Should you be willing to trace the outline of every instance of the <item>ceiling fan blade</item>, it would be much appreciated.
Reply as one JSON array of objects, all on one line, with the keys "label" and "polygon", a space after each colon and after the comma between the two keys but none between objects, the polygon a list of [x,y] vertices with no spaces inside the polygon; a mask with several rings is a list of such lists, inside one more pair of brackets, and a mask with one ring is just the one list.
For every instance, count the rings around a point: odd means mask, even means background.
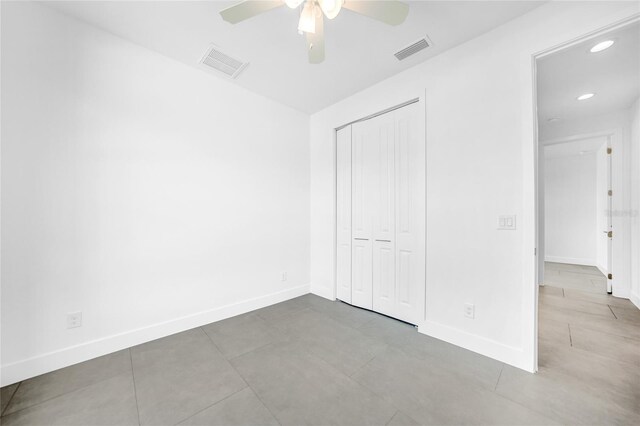
[{"label": "ceiling fan blade", "polygon": [[306,40],[308,52],[309,63],[314,64],[318,64],[324,61],[325,57],[324,28],[323,30],[323,13],[317,13],[315,20],[315,33],[306,33]]},{"label": "ceiling fan blade", "polygon": [[224,20],[233,24],[237,23],[255,16],[262,13],[281,6],[285,4],[283,0],[246,0],[220,11],[220,14]]},{"label": "ceiling fan blade", "polygon": [[390,25],[399,25],[406,19],[409,9],[409,5],[395,0],[374,0],[370,1],[364,0],[345,0],[345,1],[342,7],[357,13],[380,21]]}]

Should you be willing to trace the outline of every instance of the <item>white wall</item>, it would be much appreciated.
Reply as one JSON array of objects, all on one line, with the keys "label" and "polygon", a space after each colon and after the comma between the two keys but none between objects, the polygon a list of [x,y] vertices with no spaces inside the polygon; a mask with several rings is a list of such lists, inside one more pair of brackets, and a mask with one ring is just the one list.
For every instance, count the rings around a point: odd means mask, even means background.
[{"label": "white wall", "polygon": [[631,121],[630,130],[630,137],[631,153],[630,157],[631,167],[631,207],[630,211],[632,236],[631,241],[631,285],[630,298],[633,303],[640,308],[640,98],[635,101],[630,110],[630,117]]},{"label": "white wall", "polygon": [[[515,20],[376,85],[313,115],[311,119],[311,280],[313,293],[335,298],[335,172],[334,127],[421,95],[426,99],[427,182],[427,285],[426,318],[419,328],[423,332],[531,371],[536,369],[535,339],[536,329],[535,315],[537,291],[535,280],[534,128],[532,55],[638,13],[638,4],[628,2],[555,2],[546,4]],[[497,217],[502,214],[517,214],[517,231],[496,231]],[[473,321],[463,316],[463,303],[475,303],[476,317]]]},{"label": "white wall", "polygon": [[[309,270],[309,116],[256,95],[219,78],[181,64],[38,5],[2,2],[2,381],[3,385],[40,373],[308,292]],[[66,330],[66,313],[83,311],[83,327]],[[288,281],[281,282],[282,271],[288,272]]]},{"label": "white wall", "polygon": [[610,143],[613,150],[611,160],[611,187],[613,192],[612,201],[612,228],[613,234],[611,254],[611,272],[613,276],[612,285],[613,295],[618,297],[629,298],[631,289],[632,239],[631,223],[633,214],[631,204],[632,193],[639,191],[632,188],[632,168],[633,164],[632,159],[631,112],[628,108],[599,116],[562,121],[547,127],[540,137],[542,143],[547,144],[563,140],[588,137],[599,135],[610,135],[611,139]]},{"label": "white wall", "polygon": [[597,211],[598,207],[597,195],[598,183],[596,153],[563,155],[553,155],[548,152],[554,147],[546,147],[545,154],[544,184],[545,192],[545,261],[595,266],[597,262],[598,248],[598,237],[597,233],[598,223]]}]

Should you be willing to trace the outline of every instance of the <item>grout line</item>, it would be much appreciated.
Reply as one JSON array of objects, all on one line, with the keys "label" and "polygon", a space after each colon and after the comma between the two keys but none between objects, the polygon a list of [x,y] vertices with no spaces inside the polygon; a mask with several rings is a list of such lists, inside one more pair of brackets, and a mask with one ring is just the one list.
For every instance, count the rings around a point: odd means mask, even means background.
[{"label": "grout line", "polygon": [[567,297],[565,295],[565,290],[563,287],[562,290],[563,297]]},{"label": "grout line", "polygon": [[385,424],[385,426],[388,426],[391,422],[396,416],[397,414],[398,416],[399,410],[396,410],[396,411],[390,419]]},{"label": "grout line", "polygon": [[11,404],[12,401],[22,383],[22,381],[20,381],[11,395],[7,404],[4,410],[0,413],[0,417],[4,416],[4,414],[7,410]]},{"label": "grout line", "polygon": [[[234,365],[223,355],[218,346],[202,327],[200,327],[204,333],[209,339],[221,355],[241,379],[249,389],[251,389],[254,394],[263,405],[270,413],[279,425],[282,425],[277,417],[257,393],[246,380]],[[269,346],[271,343],[268,344],[261,347]],[[185,419],[180,422],[186,421]],[[250,351],[245,353],[250,353]]]},{"label": "grout line", "polygon": [[243,391],[249,388],[250,387],[246,386],[241,389],[232,393],[229,395],[200,410],[193,414],[181,420],[177,423],[176,422],[176,426],[179,425],[204,411],[222,402]]},{"label": "grout line", "polygon": [[567,324],[569,332],[570,341],[570,345],[571,347],[573,346],[572,341],[571,331],[570,328],[570,324]]},{"label": "grout line", "polygon": [[131,348],[127,348],[130,356],[131,370],[134,388],[134,396],[136,404],[137,413],[138,421],[138,425],[142,424],[141,423],[140,418],[140,413],[137,396],[137,390],[136,385],[135,376],[132,357]]},{"label": "grout line", "polygon": [[615,313],[612,308],[611,305],[606,305],[610,308],[609,309],[613,315],[615,319],[618,319],[616,315],[615,314]]},{"label": "grout line", "polygon": [[494,390],[495,391],[496,391],[502,374],[504,368],[504,364],[502,364],[500,372],[495,385]]}]

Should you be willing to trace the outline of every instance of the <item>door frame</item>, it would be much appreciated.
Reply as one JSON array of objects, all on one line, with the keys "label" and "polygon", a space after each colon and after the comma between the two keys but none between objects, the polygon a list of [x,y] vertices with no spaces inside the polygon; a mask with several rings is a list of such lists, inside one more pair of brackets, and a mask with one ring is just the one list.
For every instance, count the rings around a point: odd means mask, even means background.
[{"label": "door frame", "polygon": [[[541,58],[563,50],[613,31],[636,23],[640,21],[640,15],[636,14],[604,26],[600,28],[554,46],[534,53],[530,57],[532,84],[533,140],[533,164],[534,168],[533,185],[534,245],[534,283],[535,287],[534,296],[534,321],[533,325],[534,339],[533,344],[534,354],[533,359],[534,371],[538,371],[538,337],[539,329],[538,325],[539,315],[538,311],[539,299],[538,294],[540,278],[540,253],[538,249],[541,245],[541,224],[540,205],[540,172],[539,168],[540,162],[539,156],[541,147],[538,129],[539,123],[537,111],[538,102],[537,89],[537,60]],[[618,140],[621,132],[616,132]],[[611,252],[616,251],[612,248]]]},{"label": "door frame", "polygon": [[[426,238],[427,228],[427,214],[428,204],[426,196],[427,186],[427,165],[426,161],[427,155],[426,121],[427,114],[426,107],[426,89],[419,92],[413,90],[397,94],[392,101],[387,100],[384,104],[380,105],[371,112],[356,114],[352,120],[347,121],[335,126],[332,131],[333,167],[332,173],[333,183],[333,224],[332,267],[332,279],[331,294],[327,295],[332,300],[336,300],[337,296],[337,216],[338,202],[337,197],[338,193],[337,189],[337,132],[341,129],[359,122],[371,119],[378,116],[418,102],[421,109],[419,127],[425,147],[425,157],[424,161],[425,173],[425,222],[424,226],[425,234],[425,279],[424,286],[425,290],[422,305],[421,321],[418,325],[426,320],[427,258]],[[383,105],[393,105],[386,107]]]}]

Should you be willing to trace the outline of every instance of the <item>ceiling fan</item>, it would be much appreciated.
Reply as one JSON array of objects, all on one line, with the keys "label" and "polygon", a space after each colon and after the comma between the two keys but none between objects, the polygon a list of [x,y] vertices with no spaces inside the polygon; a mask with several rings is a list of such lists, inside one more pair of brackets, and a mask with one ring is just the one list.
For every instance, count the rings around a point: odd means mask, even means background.
[{"label": "ceiling fan", "polygon": [[286,4],[290,8],[294,9],[302,5],[298,27],[298,33],[305,34],[308,52],[309,62],[315,64],[323,62],[325,58],[323,16],[333,20],[343,8],[391,25],[398,25],[404,22],[410,7],[405,3],[395,0],[268,0],[246,0],[220,11],[222,17],[225,21],[235,24]]}]

